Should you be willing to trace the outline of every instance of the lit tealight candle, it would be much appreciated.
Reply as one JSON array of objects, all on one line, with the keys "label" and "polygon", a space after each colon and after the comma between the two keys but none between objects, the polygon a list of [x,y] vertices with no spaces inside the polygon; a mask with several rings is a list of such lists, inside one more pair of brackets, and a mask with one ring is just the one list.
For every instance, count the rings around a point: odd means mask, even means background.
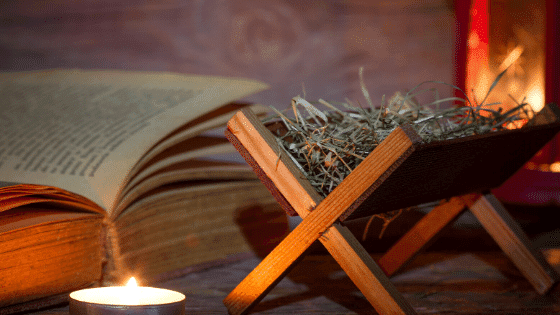
[{"label": "lit tealight candle", "polygon": [[70,293],[70,314],[76,315],[89,314],[162,314],[184,314],[185,306],[185,295],[175,291],[157,288],[137,286],[135,279],[132,277],[126,286],[116,287],[105,287],[85,289]]}]

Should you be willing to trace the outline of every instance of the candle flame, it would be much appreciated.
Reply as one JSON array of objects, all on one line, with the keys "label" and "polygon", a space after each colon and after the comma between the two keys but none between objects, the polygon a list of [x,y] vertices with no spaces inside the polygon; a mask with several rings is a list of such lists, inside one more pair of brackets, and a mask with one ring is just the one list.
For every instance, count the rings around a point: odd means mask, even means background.
[{"label": "candle flame", "polygon": [[131,287],[137,287],[138,285],[136,279],[133,277],[131,277],[127,283],[126,286]]},{"label": "candle flame", "polygon": [[128,281],[120,295],[119,298],[119,303],[123,305],[137,305],[140,301],[139,293],[142,288],[138,287],[137,280],[133,277],[131,277]]}]

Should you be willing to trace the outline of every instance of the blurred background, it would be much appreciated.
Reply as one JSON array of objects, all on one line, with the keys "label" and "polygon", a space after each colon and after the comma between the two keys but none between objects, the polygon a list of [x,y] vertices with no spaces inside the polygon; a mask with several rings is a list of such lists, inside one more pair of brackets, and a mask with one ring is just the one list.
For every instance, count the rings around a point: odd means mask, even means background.
[{"label": "blurred background", "polygon": [[0,39],[0,70],[24,70],[54,68],[91,68],[159,71],[243,77],[259,79],[271,85],[270,90],[254,96],[249,100],[277,107],[286,107],[293,96],[303,95],[303,85],[308,98],[342,101],[347,97],[353,100],[363,101],[358,80],[358,68],[364,67],[364,76],[373,99],[381,101],[381,95],[411,88],[422,81],[439,80],[452,83],[455,21],[452,2],[442,0],[410,1],[329,1],[253,0],[233,1],[215,0],[181,1],[170,0],[160,1],[131,0],[115,1],[93,0],[77,1],[65,0],[43,1],[24,0],[20,1],[3,1],[0,5],[1,28]]},{"label": "blurred background", "polygon": [[[424,81],[435,80],[455,84],[463,88],[476,86],[483,90],[506,62],[517,62],[510,77],[506,81],[528,88],[519,92],[533,95],[534,82],[540,83],[539,102],[544,104],[544,82],[556,82],[546,90],[547,101],[558,101],[558,57],[551,58],[558,49],[558,6],[557,1],[520,1],[386,0],[376,1],[354,0],[310,1],[282,0],[253,0],[231,1],[221,0],[165,1],[131,0],[112,1],[106,0],[51,0],[5,0],[0,3],[0,71],[16,71],[57,68],[112,69],[159,71],[252,78],[267,82],[271,88],[245,100],[281,108],[289,106],[291,97],[304,95],[311,100],[343,101],[347,99],[365,104],[359,84],[358,69],[364,66],[364,80],[373,100],[380,103],[383,95],[391,96],[397,91],[405,91]],[[560,155],[557,139],[501,189],[496,192],[531,235],[543,235],[557,229],[556,218],[560,201]],[[452,91],[443,89],[442,96]]]}]

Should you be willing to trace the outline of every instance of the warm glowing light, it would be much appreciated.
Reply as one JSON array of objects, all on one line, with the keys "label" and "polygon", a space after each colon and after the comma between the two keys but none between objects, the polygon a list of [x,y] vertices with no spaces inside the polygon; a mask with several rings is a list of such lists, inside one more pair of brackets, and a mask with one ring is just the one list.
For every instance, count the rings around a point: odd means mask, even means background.
[{"label": "warm glowing light", "polygon": [[120,303],[126,305],[135,305],[139,304],[140,300],[139,293],[141,292],[142,288],[138,286],[136,281],[134,277],[131,277],[124,288],[121,294]]},{"label": "warm glowing light", "polygon": [[131,277],[127,283],[126,286],[131,287],[137,287],[138,285],[136,279],[133,277]]},{"label": "warm glowing light", "polygon": [[526,165],[526,168],[530,170],[534,170],[538,169],[538,165],[536,163],[532,162],[528,162]]},{"label": "warm glowing light", "polygon": [[533,109],[536,112],[540,111],[545,106],[544,95],[544,83],[542,82],[542,78],[535,78],[531,85],[527,91],[527,102]]},{"label": "warm glowing light", "polygon": [[521,119],[507,123],[504,127],[507,129],[517,129],[523,127],[528,121],[528,119]]},{"label": "warm glowing light", "polygon": [[73,299],[84,302],[108,305],[158,305],[178,302],[186,298],[182,293],[165,289],[138,286],[134,277],[132,277],[125,286],[105,287],[86,289],[73,292],[69,295]]},{"label": "warm glowing light", "polygon": [[503,71],[510,66],[516,61],[517,61],[523,52],[524,49],[523,46],[519,45],[508,54],[508,55],[502,63],[499,68],[499,72]]},{"label": "warm glowing light", "polygon": [[550,165],[548,164],[540,164],[538,168],[539,171],[544,172],[549,172],[550,170]]},{"label": "warm glowing light", "polygon": [[480,43],[480,40],[478,34],[474,32],[471,32],[469,35],[467,43],[468,47],[472,49],[477,47]]},{"label": "warm glowing light", "polygon": [[555,172],[560,173],[560,162],[555,162],[550,165],[550,170],[551,172]]},{"label": "warm glowing light", "polygon": [[492,74],[489,68],[489,16],[487,0],[472,0],[471,4],[468,37],[467,50],[465,87],[467,96],[471,101],[481,102],[485,95],[491,83],[491,78]]}]

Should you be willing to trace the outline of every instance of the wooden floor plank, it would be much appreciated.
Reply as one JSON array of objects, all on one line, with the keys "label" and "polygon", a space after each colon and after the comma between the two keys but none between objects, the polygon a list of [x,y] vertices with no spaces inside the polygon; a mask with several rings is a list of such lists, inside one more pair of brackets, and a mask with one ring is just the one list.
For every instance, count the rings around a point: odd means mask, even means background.
[{"label": "wooden floor plank", "polygon": [[[420,254],[397,275],[390,280],[418,314],[498,315],[515,314],[531,315],[560,314],[560,288],[554,288],[545,297],[538,294],[506,256],[501,251],[474,252],[466,253],[428,251]],[[327,315],[363,315],[372,313],[371,305],[341,269],[338,263],[329,255],[307,255],[253,310],[252,315],[316,314]],[[201,315],[217,315],[226,314],[227,310],[221,301],[262,259],[253,254],[248,254],[245,258],[216,265],[211,268],[205,268],[175,279],[154,284],[153,286],[175,290],[183,293],[187,296],[186,314]],[[31,315],[68,315],[68,306],[63,304],[61,306],[34,312],[25,313]],[[544,250],[544,255],[554,268],[560,269],[560,248]],[[373,260],[379,259],[381,254],[373,254]]]}]

